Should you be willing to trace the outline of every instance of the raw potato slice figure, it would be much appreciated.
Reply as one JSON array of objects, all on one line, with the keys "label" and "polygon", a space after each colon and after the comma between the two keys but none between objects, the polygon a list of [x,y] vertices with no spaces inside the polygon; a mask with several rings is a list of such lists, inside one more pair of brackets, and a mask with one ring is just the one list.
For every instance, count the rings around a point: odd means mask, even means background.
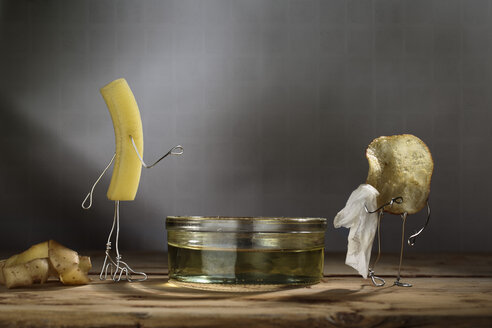
[{"label": "raw potato slice figure", "polygon": [[[100,90],[108,108],[112,119],[114,128],[116,149],[113,157],[94,184],[82,203],[82,209],[88,209],[92,206],[93,189],[114,161],[114,167],[110,185],[107,192],[108,199],[115,201],[115,213],[111,230],[106,245],[106,254],[100,276],[103,280],[110,271],[113,281],[120,281],[124,272],[126,279],[130,281],[135,280],[142,281],[147,278],[146,273],[134,271],[126,262],[122,261],[118,250],[119,228],[119,215],[120,201],[134,201],[138,189],[142,167],[150,168],[169,155],[181,155],[183,147],[179,145],[174,147],[151,165],[144,164],[143,155],[143,134],[140,113],[134,95],[125,79],[121,78],[109,83]],[[71,279],[77,281],[78,270],[67,270],[71,273],[71,277],[65,276],[61,277],[64,283],[71,283]],[[111,258],[110,252],[112,235],[116,225],[115,249],[116,259]],[[130,278],[132,274],[138,274],[144,277],[140,279],[134,279]],[[82,271],[86,263],[81,263],[78,268]]]},{"label": "raw potato slice figure", "polygon": [[132,136],[139,153],[143,159],[143,135],[141,119],[139,109],[133,94],[128,84],[125,79],[121,78],[114,81],[103,87],[100,91],[106,103],[112,118],[115,134],[116,154],[111,182],[107,194],[108,199],[112,200],[129,201],[134,200],[138,189],[140,179],[142,164],[136,153],[130,138]]},{"label": "raw potato slice figure", "polygon": [[400,204],[394,204],[385,208],[385,211],[394,214],[402,214],[406,212],[411,215],[418,212],[424,207],[429,196],[431,178],[433,170],[433,163],[432,156],[428,148],[423,141],[415,136],[408,134],[403,135],[383,136],[375,139],[371,142],[366,151],[366,156],[369,163],[369,171],[366,183],[370,184],[378,190],[380,194],[378,198],[378,207],[389,202],[392,198],[401,196],[404,201]]}]

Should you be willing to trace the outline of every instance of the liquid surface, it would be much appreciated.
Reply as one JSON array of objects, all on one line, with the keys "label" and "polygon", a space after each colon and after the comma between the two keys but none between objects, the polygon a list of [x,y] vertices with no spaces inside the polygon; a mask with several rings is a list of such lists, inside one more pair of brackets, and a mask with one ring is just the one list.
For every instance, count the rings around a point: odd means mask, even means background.
[{"label": "liquid surface", "polygon": [[324,248],[319,248],[307,250],[278,250],[226,249],[199,249],[180,247],[169,244],[168,248],[169,260],[169,278],[182,282],[193,283],[259,285],[263,284],[274,285],[313,284],[319,282],[322,276]]}]

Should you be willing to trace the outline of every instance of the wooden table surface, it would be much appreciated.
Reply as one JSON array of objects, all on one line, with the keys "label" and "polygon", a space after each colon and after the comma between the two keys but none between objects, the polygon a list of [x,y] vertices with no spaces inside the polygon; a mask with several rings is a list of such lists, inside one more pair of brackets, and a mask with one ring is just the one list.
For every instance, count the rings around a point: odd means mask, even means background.
[{"label": "wooden table surface", "polygon": [[401,280],[415,284],[410,289],[392,286],[398,263],[397,255],[385,254],[376,271],[387,279],[386,287],[373,287],[370,281],[358,277],[351,268],[344,266],[344,254],[326,254],[325,276],[320,284],[307,287],[295,288],[266,292],[229,292],[207,291],[184,288],[167,281],[166,253],[147,253],[142,254],[125,254],[127,260],[137,269],[143,270],[150,275],[147,281],[139,283],[100,281],[96,274],[100,267],[101,253],[93,257],[94,268],[93,283],[83,286],[64,286],[54,281],[28,288],[10,289],[0,286],[0,326],[27,327],[366,327],[434,327],[438,326],[461,327],[492,327],[492,254],[408,254],[405,258]]}]

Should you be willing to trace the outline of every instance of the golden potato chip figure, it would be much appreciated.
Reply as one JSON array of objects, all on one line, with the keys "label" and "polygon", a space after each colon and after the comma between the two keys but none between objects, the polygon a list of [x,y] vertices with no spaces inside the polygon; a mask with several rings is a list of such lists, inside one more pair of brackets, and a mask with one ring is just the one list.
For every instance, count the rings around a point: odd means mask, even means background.
[{"label": "golden potato chip figure", "polygon": [[[380,224],[384,212],[400,215],[402,219],[402,236],[398,274],[394,284],[399,286],[410,287],[411,284],[400,282],[400,276],[404,244],[405,224],[408,214],[414,214],[427,207],[428,214],[424,227],[409,237],[408,244],[413,246],[416,238],[426,227],[430,218],[430,208],[428,200],[430,191],[430,184],[434,166],[432,156],[426,144],[416,136],[409,134],[385,136],[374,139],[369,145],[366,151],[366,155],[369,165],[369,170],[366,182],[378,190],[377,209],[372,211],[366,208],[369,213],[378,213],[378,256],[369,271],[369,275],[376,286],[384,284],[384,280],[375,276],[373,270],[380,257]],[[374,282],[379,279],[380,283]]]}]

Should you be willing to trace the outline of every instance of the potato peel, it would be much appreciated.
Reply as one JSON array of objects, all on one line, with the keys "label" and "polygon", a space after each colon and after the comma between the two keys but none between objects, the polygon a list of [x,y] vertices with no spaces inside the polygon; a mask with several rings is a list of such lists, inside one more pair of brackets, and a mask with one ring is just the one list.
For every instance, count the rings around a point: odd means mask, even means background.
[{"label": "potato peel", "polygon": [[374,139],[369,145],[366,151],[366,156],[369,163],[369,170],[366,182],[376,188],[380,194],[378,198],[378,207],[388,203],[393,197],[403,197],[403,201],[400,205],[395,203],[391,206],[385,208],[385,211],[394,214],[400,214],[404,213],[413,214],[418,212],[424,207],[429,196],[431,179],[434,164],[431,153],[425,143],[417,137],[409,134],[385,136]]},{"label": "potato peel", "polygon": [[87,275],[87,272],[84,272],[79,266],[75,267],[70,271],[67,271],[60,275],[59,277],[61,282],[66,285],[73,285],[88,284],[90,280],[89,279]]},{"label": "potato peel", "polygon": [[3,272],[5,280],[5,284],[7,288],[21,287],[25,286],[29,286],[36,282],[37,283],[42,283],[46,282],[49,276],[49,264],[47,258],[34,259],[26,263],[16,264],[3,269]]},{"label": "potato peel", "polygon": [[79,263],[78,253],[64,246],[53,240],[49,240],[49,259],[53,267],[59,275],[61,275],[78,267]]},{"label": "potato peel", "polygon": [[18,264],[12,266],[3,268],[3,272],[5,280],[5,284],[7,288],[10,288],[28,286],[33,285],[34,281],[24,264]]},{"label": "potato peel", "polygon": [[88,273],[92,266],[89,256],[79,256],[78,253],[52,240],[34,245],[27,250],[19,254],[13,255],[9,259],[0,261],[0,284],[5,284],[8,288],[29,286],[35,283],[45,283],[50,276],[57,276],[63,284],[72,285],[77,285],[89,283]]},{"label": "potato peel", "polygon": [[49,264],[48,259],[44,258],[38,258],[40,259],[35,259],[28,262],[24,264],[25,267],[30,274],[34,282],[37,282],[42,284],[46,282],[48,280],[49,276]]}]

